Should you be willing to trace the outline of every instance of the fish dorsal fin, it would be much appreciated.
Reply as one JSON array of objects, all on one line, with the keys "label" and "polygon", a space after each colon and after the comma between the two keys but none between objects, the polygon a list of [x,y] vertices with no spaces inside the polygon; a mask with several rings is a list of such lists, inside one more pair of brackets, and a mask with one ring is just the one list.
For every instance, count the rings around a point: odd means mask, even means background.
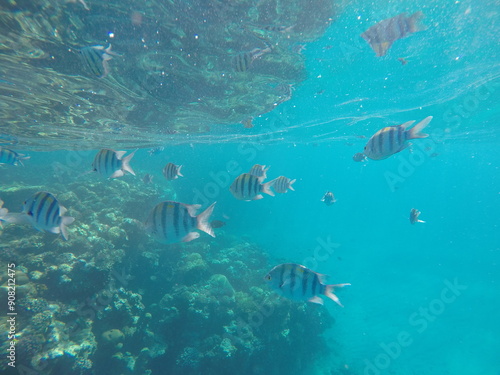
[{"label": "fish dorsal fin", "polygon": [[116,154],[117,159],[121,160],[126,153],[128,151],[115,151],[115,156]]},{"label": "fish dorsal fin", "polygon": [[193,217],[195,217],[197,212],[201,207],[201,205],[197,204],[188,205],[186,204],[185,206],[188,211],[189,214]]},{"label": "fish dorsal fin", "polygon": [[402,127],[406,130],[416,121],[414,120],[410,121],[408,121],[400,125]]},{"label": "fish dorsal fin", "polygon": [[326,281],[330,276],[325,274],[316,273],[316,276],[317,274],[319,280],[321,283],[325,283]]}]

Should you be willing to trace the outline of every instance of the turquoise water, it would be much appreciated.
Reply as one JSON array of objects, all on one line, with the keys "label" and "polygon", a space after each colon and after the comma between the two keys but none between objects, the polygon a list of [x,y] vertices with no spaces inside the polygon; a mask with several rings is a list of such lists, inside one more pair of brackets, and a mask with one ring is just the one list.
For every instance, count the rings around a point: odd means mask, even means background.
[{"label": "turquoise water", "polygon": [[[500,235],[497,212],[500,206],[499,106],[500,74],[498,35],[498,4],[492,0],[479,4],[469,1],[372,4],[357,1],[342,5],[332,24],[302,51],[308,78],[294,86],[293,96],[272,111],[255,116],[251,130],[239,125],[211,124],[211,132],[151,136],[146,144],[166,146],[162,152],[152,156],[142,147],[130,162],[137,175],[110,180],[89,172],[96,151],[109,145],[99,141],[99,128],[90,130],[93,142],[76,143],[72,150],[52,139],[21,132],[3,122],[0,132],[19,139],[12,149],[32,156],[23,166],[0,165],[0,196],[10,212],[19,212],[22,202],[38,190],[52,191],[77,221],[69,227],[70,241],[64,242],[57,235],[37,232],[29,226],[8,225],[0,234],[1,267],[12,261],[28,275],[35,291],[19,292],[19,333],[43,335],[38,347],[17,350],[17,369],[2,367],[6,373],[81,374],[270,374],[415,375],[500,375],[499,271]],[[299,263],[330,277],[328,282],[353,284],[337,292],[344,308],[325,298],[324,306],[278,300],[276,309],[255,326],[252,349],[233,339],[235,350],[217,351],[229,322],[245,321],[275,296],[264,283],[264,273],[280,263]],[[140,226],[154,205],[166,199],[206,206],[217,200],[212,218],[226,222],[213,239],[204,233],[188,244],[162,245],[151,240]],[[379,128],[435,116],[427,129],[430,138],[414,140],[412,147],[381,161],[353,162],[352,157]],[[422,9],[428,29],[395,42],[386,56],[378,59],[359,34],[384,18]],[[228,189],[233,180],[257,163],[269,166],[268,180],[283,175],[296,180],[293,191],[249,202],[235,200]],[[77,324],[82,329],[84,317],[74,312],[104,291],[114,294],[86,321],[89,329],[63,340],[54,340],[57,325]],[[46,301],[53,317],[47,329],[35,328],[36,309],[28,300]],[[182,164],[184,177],[166,182],[160,171],[167,162]],[[130,146],[135,140],[124,130],[118,129],[112,142]],[[111,344],[101,337],[111,329],[121,329],[125,337]],[[69,283],[49,267],[72,264]],[[211,279],[214,274],[224,274],[236,294],[228,291]],[[409,224],[410,209],[418,208],[425,223]],[[128,277],[115,288],[107,284],[117,270]],[[326,191],[333,191],[338,202],[329,207],[320,201]],[[35,364],[38,355],[57,349],[64,353]],[[79,266],[57,256],[68,253],[92,266]],[[88,348],[72,353],[63,343],[88,343]],[[210,266],[197,268],[192,255],[197,253]],[[128,236],[110,237],[110,227],[123,229]],[[146,172],[155,176],[150,186],[141,181]],[[59,131],[58,124],[45,124],[46,133]],[[156,355],[140,355],[145,347]],[[144,131],[137,144],[149,136]]]}]

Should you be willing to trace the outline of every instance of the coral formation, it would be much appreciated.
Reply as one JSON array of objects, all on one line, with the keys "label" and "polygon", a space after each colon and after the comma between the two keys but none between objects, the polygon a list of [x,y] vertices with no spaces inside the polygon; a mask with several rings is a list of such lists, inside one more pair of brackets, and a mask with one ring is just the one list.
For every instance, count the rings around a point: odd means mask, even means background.
[{"label": "coral formation", "polygon": [[[175,195],[171,189],[160,191],[153,185],[133,184],[126,181],[108,181],[88,176],[85,185],[78,181],[62,185],[47,178],[46,184],[69,209],[69,213],[76,218],[66,242],[50,233],[38,232],[28,226],[13,225],[4,227],[1,233],[0,266],[5,268],[7,262],[18,261],[18,359],[21,366],[45,374],[200,374],[257,374],[266,369],[266,373],[307,373],[310,364],[320,361],[328,347],[320,335],[334,323],[324,307],[294,303],[280,298],[265,286],[263,278],[270,266],[267,256],[260,248],[245,240],[225,234],[216,238],[201,238],[197,241],[170,245],[159,244],[145,234],[140,222],[145,219],[144,207],[152,205],[150,196]],[[0,195],[5,202],[14,205],[33,193],[27,183],[18,181],[15,188],[2,188]],[[7,350],[6,343],[1,343],[0,350]],[[0,329],[7,329],[3,321]],[[294,357],[285,354],[293,351]]]}]

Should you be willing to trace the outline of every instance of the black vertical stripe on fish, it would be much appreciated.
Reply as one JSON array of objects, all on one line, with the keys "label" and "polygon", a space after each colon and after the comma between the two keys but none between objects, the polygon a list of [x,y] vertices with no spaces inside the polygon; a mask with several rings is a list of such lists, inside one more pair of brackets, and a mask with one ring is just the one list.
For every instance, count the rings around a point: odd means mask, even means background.
[{"label": "black vertical stripe on fish", "polygon": [[36,209],[36,214],[35,221],[38,222],[44,206],[49,197],[48,194],[44,193],[42,193],[41,196],[42,196],[40,200],[39,198],[39,204],[36,206],[35,211]]},{"label": "black vertical stripe on fish", "polygon": [[248,197],[252,197],[256,195],[257,195],[257,184],[256,184],[258,180],[253,176],[249,175],[248,178],[250,181],[248,189]]},{"label": "black vertical stripe on fish", "polygon": [[168,240],[167,233],[167,225],[166,227],[167,214],[168,204],[167,203],[163,203],[161,209],[162,207],[161,213],[161,217],[160,215],[161,221],[161,228],[163,232],[164,238]]},{"label": "black vertical stripe on fish", "polygon": [[54,218],[55,220],[55,215],[54,215],[57,210],[55,209],[57,205],[57,201],[54,199],[52,199],[52,201],[47,209],[45,216],[45,224],[55,223]]},{"label": "black vertical stripe on fish", "polygon": [[[27,210],[26,212],[29,216],[33,216],[33,210],[36,203],[36,200],[34,199],[32,199],[30,206]],[[28,200],[24,202],[26,203],[24,204],[26,204],[30,201]]]},{"label": "black vertical stripe on fish", "polygon": [[173,222],[176,239],[177,238],[179,237],[179,205],[175,203],[174,207]]},{"label": "black vertical stripe on fish", "polygon": [[403,127],[402,126],[398,126],[398,144],[400,147],[402,146],[404,141],[405,141],[404,136],[405,131]]},{"label": "black vertical stripe on fish", "polygon": [[188,211],[186,211],[183,218],[182,222],[183,222],[184,233],[188,234],[190,229],[188,221],[191,216]]},{"label": "black vertical stripe on fish", "polygon": [[383,130],[379,133],[378,140],[378,153],[381,154],[383,153],[383,146],[384,130]]},{"label": "black vertical stripe on fish", "polygon": [[314,275],[313,280],[311,285],[311,289],[312,295],[316,295],[316,289],[318,281],[318,279],[317,275]]},{"label": "black vertical stripe on fish", "polygon": [[397,130],[393,128],[390,128],[389,131],[389,140],[388,138],[389,146],[389,150],[394,150],[394,132]]},{"label": "black vertical stripe on fish", "polygon": [[295,266],[293,266],[291,267],[290,276],[290,287],[291,293],[293,296],[294,292],[294,291],[296,280]]},{"label": "black vertical stripe on fish", "polygon": [[307,290],[308,278],[309,272],[305,271],[304,273],[303,271],[302,286],[302,293],[303,297],[305,295]]}]

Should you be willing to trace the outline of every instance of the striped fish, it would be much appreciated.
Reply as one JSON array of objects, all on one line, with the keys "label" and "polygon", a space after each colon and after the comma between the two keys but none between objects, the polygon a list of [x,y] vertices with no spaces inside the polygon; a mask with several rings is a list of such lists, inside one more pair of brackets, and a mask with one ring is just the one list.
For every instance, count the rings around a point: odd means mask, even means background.
[{"label": "striped fish", "polygon": [[419,11],[408,17],[406,13],[403,13],[391,18],[382,21],[374,25],[360,35],[370,44],[370,45],[378,57],[384,56],[392,45],[394,41],[401,39],[412,33],[425,30],[425,26],[420,24],[420,20],[424,17],[423,13]]},{"label": "striped fish", "polygon": [[279,177],[275,179],[275,181],[273,185],[273,189],[274,189],[276,193],[287,193],[288,189],[294,191],[292,184],[297,180],[295,179],[292,180],[284,176],[279,176]]},{"label": "striped fish", "polygon": [[410,212],[410,220],[411,224],[420,223],[425,223],[425,221],[419,219],[419,215],[422,213],[417,209],[412,208]]},{"label": "striped fish", "polygon": [[340,288],[352,285],[348,283],[340,284],[333,284],[327,285],[323,283],[326,276],[315,272],[299,264],[287,263],[275,267],[265,276],[265,280],[272,289],[282,296],[295,301],[306,301],[323,305],[323,300],[318,295],[324,295],[336,302],[339,306],[343,307],[338,298],[333,292],[335,288]]},{"label": "striped fish", "polygon": [[108,149],[101,149],[97,154],[94,159],[92,166],[92,170],[100,174],[107,176],[110,178],[115,178],[123,176],[127,172],[132,173],[130,174],[135,175],[135,173],[129,165],[130,161],[134,155],[137,150],[133,151],[132,153],[125,157],[124,156],[127,151],[116,151]]},{"label": "striped fish", "polygon": [[233,68],[237,72],[244,72],[248,70],[251,66],[254,60],[271,51],[272,50],[268,47],[264,49],[258,48],[253,49],[252,51],[242,52],[234,56],[231,61]]},{"label": "striped fish", "polygon": [[267,166],[263,165],[256,164],[250,169],[249,174],[260,178],[260,182],[263,182],[267,177],[267,172],[270,168],[270,166],[266,168],[266,167]]},{"label": "striped fish", "polygon": [[213,237],[215,237],[213,230],[209,223],[209,218],[213,211],[215,202],[203,212],[196,216],[196,211],[202,206],[198,205],[189,205],[172,201],[164,201],[155,206],[150,213],[148,218],[145,223],[146,231],[159,242],[169,244],[180,242],[188,242],[199,237],[199,233],[192,231],[196,229],[203,231]]},{"label": "striped fish", "polygon": [[17,165],[18,163],[24,166],[24,165],[21,160],[25,160],[30,159],[29,155],[27,158],[24,154],[19,154],[14,151],[11,150],[0,146],[0,164],[4,164]]},{"label": "striped fish", "polygon": [[62,216],[66,213],[67,209],[61,205],[51,193],[47,192],[37,192],[23,203],[23,208],[22,213],[11,213],[3,212],[3,220],[8,223],[15,224],[30,224],[39,231],[55,233],[61,233],[64,240],[68,240],[68,235],[66,226],[74,222],[74,218],[69,216]]},{"label": "striped fish", "polygon": [[429,116],[407,131],[407,129],[416,121],[410,121],[400,125],[383,128],[374,134],[369,140],[364,149],[364,154],[369,158],[375,160],[381,160],[401,151],[410,145],[406,141],[413,139],[428,137],[428,134],[420,133],[430,122],[433,117]]},{"label": "striped fish", "polygon": [[248,173],[244,173],[237,177],[230,186],[230,190],[234,197],[240,200],[246,200],[246,201],[263,199],[263,196],[259,193],[264,193],[274,197],[274,193],[269,188],[274,184],[275,180],[270,181],[266,183],[262,184],[260,178],[255,176]]},{"label": "striped fish", "polygon": [[109,74],[109,70],[108,61],[112,59],[112,56],[120,56],[120,54],[111,51],[111,44],[106,48],[103,46],[91,46],[80,49],[80,53],[87,67],[93,75],[99,78],[104,78]]},{"label": "striped fish", "polygon": [[329,191],[327,191],[324,195],[322,199],[320,200],[323,202],[328,206],[329,206],[335,203],[336,201],[336,200],[333,193]]},{"label": "striped fish", "polygon": [[183,176],[180,171],[182,167],[182,165],[178,166],[172,163],[168,163],[163,169],[163,174],[167,180],[172,180],[176,179],[180,176],[183,177]]}]

